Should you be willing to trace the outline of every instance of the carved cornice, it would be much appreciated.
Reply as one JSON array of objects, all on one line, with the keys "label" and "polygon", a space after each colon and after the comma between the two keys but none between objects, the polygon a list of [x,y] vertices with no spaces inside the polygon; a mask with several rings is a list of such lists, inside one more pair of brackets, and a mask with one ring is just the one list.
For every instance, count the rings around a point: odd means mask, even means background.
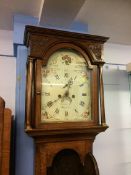
[{"label": "carved cornice", "polygon": [[79,39],[84,40],[88,40],[96,42],[102,43],[106,42],[109,38],[108,37],[98,36],[94,35],[84,34],[73,32],[64,31],[53,29],[49,29],[40,27],[30,26],[26,26],[24,36],[24,43],[27,47],[28,46],[28,42],[29,40],[30,34],[39,35],[47,35],[61,37],[66,36],[67,39],[67,37],[75,39],[77,37]]}]

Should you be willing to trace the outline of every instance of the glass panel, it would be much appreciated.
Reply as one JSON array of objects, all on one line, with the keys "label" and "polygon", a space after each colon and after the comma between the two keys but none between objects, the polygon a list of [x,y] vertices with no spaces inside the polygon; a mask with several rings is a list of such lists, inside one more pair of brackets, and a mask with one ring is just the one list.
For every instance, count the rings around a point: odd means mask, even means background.
[{"label": "glass panel", "polygon": [[41,71],[42,77],[42,85],[41,108],[41,122],[56,122],[87,121],[91,120],[91,95],[90,80],[91,82],[90,70],[89,70],[85,60],[78,52],[72,49],[60,49],[52,54],[49,59],[48,63],[46,67],[42,67]]}]

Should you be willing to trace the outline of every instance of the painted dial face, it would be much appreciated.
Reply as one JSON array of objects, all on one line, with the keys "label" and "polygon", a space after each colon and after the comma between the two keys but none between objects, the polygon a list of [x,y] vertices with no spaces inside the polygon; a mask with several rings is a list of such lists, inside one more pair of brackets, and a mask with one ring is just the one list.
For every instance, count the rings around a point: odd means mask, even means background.
[{"label": "painted dial face", "polygon": [[66,122],[89,121],[92,119],[91,116],[91,102],[90,77],[90,71],[87,67],[87,65],[85,59],[76,51],[72,49],[60,49],[52,54],[49,59],[47,66],[43,66],[41,70],[42,78],[42,85],[41,108],[41,121],[42,123],[47,122]]}]

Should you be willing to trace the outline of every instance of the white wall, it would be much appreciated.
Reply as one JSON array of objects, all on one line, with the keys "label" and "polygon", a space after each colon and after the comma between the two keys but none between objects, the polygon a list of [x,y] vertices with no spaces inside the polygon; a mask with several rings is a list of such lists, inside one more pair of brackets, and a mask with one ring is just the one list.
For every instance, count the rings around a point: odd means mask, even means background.
[{"label": "white wall", "polygon": [[13,31],[4,30],[0,30],[0,55],[13,55]]},{"label": "white wall", "polygon": [[[110,127],[105,132],[98,135],[94,143],[94,154],[97,160],[99,167],[100,175],[131,175],[131,141],[130,137],[131,133],[131,110],[130,95],[129,87],[128,74],[126,71],[126,65],[115,65],[116,64],[126,64],[131,62],[131,46],[126,46],[114,44],[106,44],[105,46],[104,55],[103,55],[106,62],[110,63],[112,64],[105,65],[103,70],[104,80],[105,102],[105,106],[107,123]],[[115,63],[113,66],[112,63]]]},{"label": "white wall", "polygon": [[12,111],[14,115],[15,112],[15,95],[16,79],[16,59],[13,57],[6,57],[0,56],[0,96],[4,99],[6,103],[6,107],[10,108]]},{"label": "white wall", "polygon": [[126,71],[117,69],[117,68],[110,66],[109,66],[104,68],[104,78],[105,100],[105,105],[107,124],[109,125],[109,129],[108,129],[103,133],[102,133],[96,137],[96,141],[94,143],[94,152],[99,165],[101,175],[129,175],[130,173],[129,168],[128,169],[129,165],[131,170],[131,141],[130,137],[131,131],[131,111],[130,96],[128,82],[128,75]]},{"label": "white wall", "polygon": [[[5,55],[13,56],[13,31],[4,30],[0,30],[0,96],[4,99],[6,103],[6,107],[10,108],[12,111],[14,115],[15,111],[15,95],[16,77],[16,58],[14,57],[9,57]],[[1,56],[4,55],[6,56]]]},{"label": "white wall", "polygon": [[129,64],[127,63],[131,62],[131,45],[123,45],[110,43],[106,43],[104,46],[104,50],[103,57],[106,62],[111,63],[125,64]]}]

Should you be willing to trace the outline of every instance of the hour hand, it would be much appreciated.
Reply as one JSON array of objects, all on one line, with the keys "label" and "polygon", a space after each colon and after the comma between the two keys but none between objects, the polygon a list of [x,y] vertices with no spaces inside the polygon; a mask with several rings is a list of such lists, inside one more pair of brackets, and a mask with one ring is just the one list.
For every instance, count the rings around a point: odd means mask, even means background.
[{"label": "hour hand", "polygon": [[59,96],[56,100],[52,101],[48,101],[47,104],[47,105],[49,108],[53,106],[51,105],[54,105],[60,98]]}]

